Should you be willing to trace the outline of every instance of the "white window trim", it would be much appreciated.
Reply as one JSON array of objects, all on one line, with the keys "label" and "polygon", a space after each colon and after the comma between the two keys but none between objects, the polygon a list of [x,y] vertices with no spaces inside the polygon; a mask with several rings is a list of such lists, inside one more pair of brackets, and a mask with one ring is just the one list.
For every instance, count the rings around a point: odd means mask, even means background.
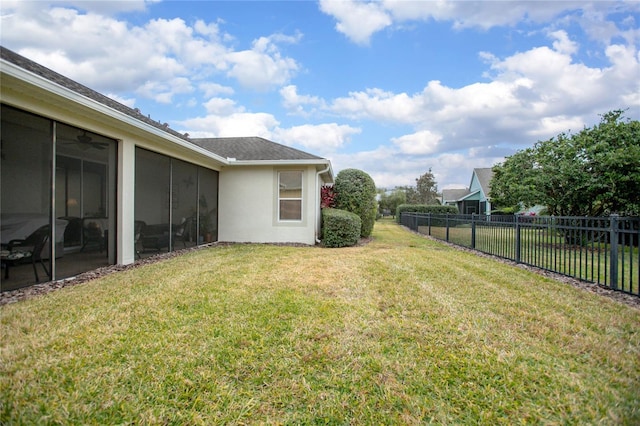
[{"label": "white window trim", "polygon": [[[304,183],[304,177],[305,175],[304,170],[296,169],[283,169],[281,170],[277,170],[277,187],[276,218],[278,223],[286,224],[287,223],[299,224],[305,222],[304,207],[304,200],[305,196]],[[280,179],[281,173],[289,173],[291,172],[296,172],[300,173],[301,185],[300,197],[292,198],[280,198]],[[283,201],[288,201],[286,200],[300,201],[300,219],[281,219],[280,210],[280,202]]]}]

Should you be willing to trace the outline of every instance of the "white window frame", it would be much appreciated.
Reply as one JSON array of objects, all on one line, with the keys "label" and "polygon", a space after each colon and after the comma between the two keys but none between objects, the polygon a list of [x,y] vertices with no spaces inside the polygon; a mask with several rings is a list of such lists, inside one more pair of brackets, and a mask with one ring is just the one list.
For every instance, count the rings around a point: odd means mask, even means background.
[{"label": "white window frame", "polygon": [[[304,171],[302,170],[292,169],[290,170],[279,170],[277,173],[277,189],[277,218],[278,222],[291,223],[300,223],[304,221]],[[300,177],[300,197],[282,197],[280,192],[281,186],[281,175],[284,173],[298,173]],[[282,201],[300,201],[300,219],[283,219],[281,216],[281,210],[280,206]]]}]

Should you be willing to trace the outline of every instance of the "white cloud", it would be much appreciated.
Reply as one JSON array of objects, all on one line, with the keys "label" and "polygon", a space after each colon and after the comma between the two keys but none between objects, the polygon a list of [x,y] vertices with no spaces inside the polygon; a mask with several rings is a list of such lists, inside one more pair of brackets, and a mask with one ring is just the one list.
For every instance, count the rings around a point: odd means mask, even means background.
[{"label": "white cloud", "polygon": [[570,40],[566,31],[562,30],[558,30],[550,33],[550,37],[557,39],[553,43],[553,49],[559,53],[567,55],[571,55],[575,54],[578,50],[578,44]]},{"label": "white cloud", "polygon": [[442,139],[442,136],[427,130],[423,130],[409,135],[405,135],[397,138],[392,138],[392,143],[397,146],[402,154],[419,155],[424,155],[436,152],[439,144]]},{"label": "white cloud", "polygon": [[327,102],[314,100],[319,105],[326,103],[326,111],[356,120],[412,126],[415,134],[398,137],[390,141],[405,153],[423,154],[492,145],[500,143],[532,144],[538,138],[547,138],[570,129],[579,129],[600,113],[616,108],[640,108],[640,84],[637,77],[640,73],[640,55],[634,46],[611,45],[605,51],[611,66],[604,68],[590,67],[573,59],[579,48],[563,31],[554,31],[549,33],[553,47],[540,46],[501,59],[490,53],[481,53],[481,57],[488,60],[491,72],[490,81],[453,88],[435,80],[429,82],[422,91],[412,94],[390,92],[375,88],[357,92]]},{"label": "white cloud", "polygon": [[490,167],[519,149],[566,131],[577,131],[596,122],[599,114],[615,108],[630,108],[636,117],[640,107],[640,53],[634,45],[610,45],[604,51],[609,64],[603,67],[591,67],[577,59],[580,47],[564,30],[548,31],[551,46],[539,46],[502,58],[487,52],[479,54],[487,61],[490,72],[484,75],[489,81],[453,88],[435,80],[428,82],[422,91],[411,94],[391,92],[376,88],[351,93],[347,96],[329,100],[313,100],[317,105],[325,105],[326,110],[354,120],[384,123],[388,126],[412,127],[415,132],[390,139],[389,144],[382,144],[376,150],[353,154],[340,154],[333,157],[335,171],[348,167],[360,168],[369,172],[379,186],[413,185],[413,180],[432,166],[437,182],[446,182],[448,187],[467,185],[474,167]]},{"label": "white cloud", "polygon": [[211,115],[179,121],[176,125],[180,126],[194,138],[205,137],[233,137],[256,136],[263,137],[268,139],[272,137],[273,129],[279,125],[278,121],[272,114],[264,113],[234,112],[228,115]]},{"label": "white cloud", "polygon": [[469,186],[472,171],[474,168],[491,167],[496,163],[504,159],[504,155],[495,155],[495,151],[475,152],[469,150],[431,155],[400,155],[397,149],[387,146],[380,146],[373,150],[354,153],[332,154],[329,158],[336,173],[343,169],[350,168],[355,168],[363,170],[370,174],[377,186],[391,189],[397,186],[415,185],[415,180],[431,168],[438,185],[438,189]]},{"label": "white cloud", "polygon": [[213,97],[219,95],[231,95],[235,93],[234,88],[211,82],[205,82],[198,85],[199,89],[203,92],[203,97],[208,98]]},{"label": "white cloud", "polygon": [[622,30],[613,25],[602,25],[608,14],[627,11],[633,13],[638,11],[637,2],[623,2],[545,1],[466,1],[450,0],[428,1],[400,1],[394,0],[372,1],[348,0],[321,0],[319,6],[321,11],[335,18],[337,22],[336,30],[344,34],[355,44],[368,44],[372,35],[381,30],[411,22],[432,20],[451,23],[455,29],[476,28],[486,30],[498,26],[514,26],[522,21],[540,23],[548,22],[563,14],[577,12],[586,17],[585,27],[595,40],[611,40],[614,36],[633,37],[628,30]]},{"label": "white cloud", "polygon": [[379,89],[376,88],[372,89],[368,89],[364,92],[351,92],[348,97],[338,98],[333,101],[329,108],[331,112],[355,119],[368,119],[402,123],[414,123],[420,121],[422,112],[421,107],[422,99],[418,96],[411,97],[404,93],[397,94]]},{"label": "white cloud", "polygon": [[325,105],[324,101],[318,96],[301,95],[297,93],[297,87],[294,85],[289,85],[280,89],[280,93],[284,107],[294,113],[302,115],[308,115],[308,111],[305,111],[305,106],[320,107],[324,107]]},{"label": "white cloud", "polygon": [[104,95],[118,102],[131,108],[135,106],[136,99],[134,98],[125,98],[115,94],[108,93]]},{"label": "white cloud", "polygon": [[238,107],[235,101],[231,99],[225,98],[213,98],[204,103],[207,113],[220,116],[228,116],[240,112],[244,112],[244,108]]},{"label": "white cloud", "polygon": [[[182,79],[193,79],[229,87],[214,81],[232,78],[249,89],[264,91],[286,83],[300,70],[296,60],[281,54],[278,43],[295,43],[301,39],[301,32],[292,35],[280,34],[257,38],[249,50],[236,50],[232,48],[232,38],[220,30],[220,22],[195,21],[192,25],[179,18],[169,19],[153,19],[142,25],[135,26],[117,18],[115,12],[144,8],[145,2],[98,2],[77,1],[73,2],[3,2],[2,15],[2,33],[3,45],[60,73],[99,91],[137,91],[140,95],[164,102],[171,101],[175,94],[183,93],[184,85],[174,86]],[[211,86],[205,87],[210,97]],[[218,94],[229,94],[227,90]]]},{"label": "white cloud", "polygon": [[153,99],[159,103],[168,104],[172,103],[174,95],[192,93],[194,89],[188,78],[178,77],[164,81],[149,81],[138,88],[135,92],[145,97]]},{"label": "white cloud", "polygon": [[335,152],[346,145],[350,141],[350,137],[355,134],[359,134],[361,129],[352,127],[347,125],[340,125],[336,123],[313,124],[302,125],[284,129],[279,129],[274,133],[274,137],[278,142],[290,145],[296,145],[301,146],[315,153],[325,154]]},{"label": "white cloud", "polygon": [[579,131],[584,127],[585,123],[580,117],[571,117],[560,115],[561,116],[545,117],[540,118],[539,125],[524,133],[532,139],[547,139],[551,135],[556,135],[563,132],[574,131]]},{"label": "white cloud", "polygon": [[226,55],[226,59],[230,64],[230,68],[227,74],[232,77],[237,79],[243,86],[262,91],[285,84],[298,72],[299,66],[294,59],[286,57],[282,57],[277,47],[270,38],[262,37],[253,42],[252,49],[243,51],[231,52]]},{"label": "white cloud", "polygon": [[358,44],[368,44],[372,34],[385,28],[392,24],[392,19],[379,2],[342,1],[328,0],[320,0],[320,10],[325,13],[334,17],[338,21],[335,27],[337,31],[341,32],[354,42]]}]

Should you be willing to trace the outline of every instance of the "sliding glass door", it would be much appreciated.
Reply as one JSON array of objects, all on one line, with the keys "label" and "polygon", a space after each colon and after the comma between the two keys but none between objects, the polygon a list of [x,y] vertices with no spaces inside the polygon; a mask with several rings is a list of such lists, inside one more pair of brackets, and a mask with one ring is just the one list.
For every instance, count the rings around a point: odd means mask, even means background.
[{"label": "sliding glass door", "polygon": [[7,290],[53,279],[65,278],[115,262],[115,233],[109,230],[115,230],[116,142],[99,135],[4,105],[2,105],[1,116],[0,218],[2,251],[2,274],[0,278],[0,290]]},{"label": "sliding glass door", "polygon": [[116,142],[97,134],[57,122],[56,131],[55,218],[67,221],[64,237],[64,254],[74,259],[74,263],[64,264],[57,268],[59,277],[71,276],[84,271],[115,263],[115,220]]},{"label": "sliding glass door", "polygon": [[136,148],[135,211],[135,237],[133,241],[138,258],[185,248],[217,240],[217,210],[218,172],[194,165],[190,163],[140,148]]}]

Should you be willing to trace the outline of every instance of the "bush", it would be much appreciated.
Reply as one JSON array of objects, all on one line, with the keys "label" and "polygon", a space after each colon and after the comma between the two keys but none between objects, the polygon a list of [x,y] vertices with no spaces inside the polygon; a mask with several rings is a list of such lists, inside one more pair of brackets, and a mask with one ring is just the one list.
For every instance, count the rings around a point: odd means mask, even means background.
[{"label": "bush", "polygon": [[334,189],[336,193],[336,208],[354,213],[361,219],[361,225],[360,236],[367,237],[371,235],[375,221],[377,212],[376,189],[373,179],[366,173],[357,169],[346,169],[339,172],[335,180]]},{"label": "bush", "polygon": [[419,204],[421,205],[402,204],[397,207],[396,214],[396,220],[399,224],[400,222],[401,213],[405,212],[420,213],[443,214],[459,214],[458,208],[454,206],[438,205],[429,205]]},{"label": "bush", "polygon": [[359,240],[361,229],[361,220],[359,216],[353,213],[342,210],[329,208],[326,208],[322,210],[322,222],[323,244],[327,247],[342,247],[355,245]]},{"label": "bush", "polygon": [[505,208],[493,210],[491,211],[491,215],[513,215],[517,213],[518,209],[519,208],[511,207],[505,207]]}]

